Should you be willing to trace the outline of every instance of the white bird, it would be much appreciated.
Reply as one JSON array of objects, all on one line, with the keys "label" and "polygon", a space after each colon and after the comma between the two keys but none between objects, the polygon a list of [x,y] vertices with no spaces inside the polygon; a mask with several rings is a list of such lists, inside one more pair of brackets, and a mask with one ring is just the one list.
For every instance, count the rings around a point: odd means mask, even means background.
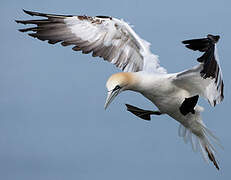
[{"label": "white bird", "polygon": [[128,90],[134,91],[140,93],[154,104],[158,109],[158,111],[151,111],[145,110],[126,104],[127,110],[139,117],[146,120],[150,120],[150,115],[156,115],[167,114],[180,123],[179,134],[186,142],[190,140],[194,150],[200,149],[205,160],[210,160],[214,163],[215,167],[219,170],[218,164],[215,158],[215,148],[211,142],[219,145],[219,141],[204,124],[201,118],[200,114],[204,109],[197,104],[199,96],[206,98],[211,105],[214,106],[222,101],[224,97],[223,93],[224,85],[221,71],[216,50],[216,44],[219,40],[219,36],[208,35],[206,38],[189,40],[183,41],[187,48],[204,52],[204,54],[196,60],[200,63],[197,66],[179,73],[168,73],[164,68],[159,65],[158,57],[150,52],[149,43],[139,37],[127,23],[122,20],[106,16],[98,16],[92,17],[88,16],[60,15],[49,14],[27,11],[24,10],[25,13],[34,16],[44,17],[43,19],[29,20],[18,20],[15,22],[27,25],[36,25],[35,27],[31,27],[24,29],[18,29],[22,32],[33,32],[28,34],[43,41],[48,40],[48,43],[53,44],[60,42],[64,46],[74,45],[73,50],[80,51],[85,54],[93,52],[92,56],[98,56],[120,68],[123,72],[114,74],[109,78],[106,84],[108,94],[105,105],[105,110],[116,96],[122,92]]}]

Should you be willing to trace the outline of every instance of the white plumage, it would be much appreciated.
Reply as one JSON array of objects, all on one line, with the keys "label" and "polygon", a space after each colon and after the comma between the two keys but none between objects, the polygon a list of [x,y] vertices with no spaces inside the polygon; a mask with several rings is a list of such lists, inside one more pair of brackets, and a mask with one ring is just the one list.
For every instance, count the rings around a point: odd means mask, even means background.
[{"label": "white plumage", "polygon": [[200,114],[204,109],[197,104],[199,95],[206,98],[213,107],[222,101],[224,96],[223,93],[224,85],[220,66],[216,50],[216,44],[219,40],[219,36],[208,35],[206,38],[182,41],[189,49],[198,50],[205,53],[197,59],[199,65],[179,73],[168,74],[165,68],[161,67],[157,56],[151,53],[149,48],[150,44],[138,36],[126,22],[112,17],[104,16],[98,16],[94,17],[86,16],[68,16],[38,13],[39,12],[23,11],[32,16],[37,16],[44,17],[44,19],[15,21],[26,25],[30,23],[37,26],[24,29],[20,29],[21,32],[32,32],[29,35],[52,44],[60,43],[64,46],[74,45],[73,50],[77,51],[81,51],[86,54],[92,52],[92,56],[97,56],[101,57],[105,60],[114,64],[125,72],[114,74],[110,77],[107,83],[108,95],[105,105],[105,109],[120,92],[127,90],[131,90],[141,93],[157,107],[159,111],[148,111],[127,104],[128,111],[145,120],[150,120],[150,115],[156,115],[167,114],[176,120],[180,123],[179,132],[179,136],[183,137],[186,143],[190,139],[194,151],[200,149],[204,158],[213,162],[217,169],[220,169],[215,158],[215,148],[210,141],[216,144],[220,144],[218,140],[206,127],[203,123]]}]

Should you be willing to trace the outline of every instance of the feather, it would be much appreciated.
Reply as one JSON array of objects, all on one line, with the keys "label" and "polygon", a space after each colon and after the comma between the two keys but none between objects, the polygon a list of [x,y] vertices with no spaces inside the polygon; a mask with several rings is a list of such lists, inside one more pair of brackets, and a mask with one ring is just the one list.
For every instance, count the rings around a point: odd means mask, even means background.
[{"label": "feather", "polygon": [[113,62],[116,66],[125,71],[138,71],[145,70],[144,64],[149,64],[149,68],[152,72],[159,73],[167,73],[161,69],[158,69],[159,63],[155,58],[150,58],[152,54],[150,52],[148,43],[140,38],[127,23],[122,20],[107,16],[94,16],[96,17],[86,16],[62,15],[41,13],[24,10],[22,11],[31,16],[38,16],[45,19],[31,20],[16,20],[16,22],[24,25],[33,24],[37,27],[32,27],[20,29],[18,30],[22,32],[29,32],[28,35],[29,35],[43,41],[47,40],[51,44],[55,44],[61,42],[62,46],[76,45],[72,49],[76,51],[81,51],[86,54],[92,52],[93,52],[92,57],[98,56],[109,62]]}]

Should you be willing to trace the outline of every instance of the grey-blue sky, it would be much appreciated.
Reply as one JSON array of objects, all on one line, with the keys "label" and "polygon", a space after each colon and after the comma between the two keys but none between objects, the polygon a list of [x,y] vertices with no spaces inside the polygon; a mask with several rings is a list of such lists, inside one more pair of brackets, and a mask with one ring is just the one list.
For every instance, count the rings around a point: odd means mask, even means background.
[{"label": "grey-blue sky", "polygon": [[[36,1],[22,0],[13,0],[9,1],[2,1],[0,9],[1,23],[0,98],[0,178],[12,180],[43,179],[112,179],[157,179],[229,179],[231,162],[230,153],[231,149],[229,128],[231,124],[229,119],[230,99],[229,90],[231,85],[228,79],[230,75],[229,46],[231,26],[229,22],[231,2],[225,0],[215,1],[204,0],[184,1],[124,1],[123,0],[111,1],[106,0],[86,1],[71,0],[67,1],[45,0]],[[225,149],[219,149],[219,155],[221,171],[217,172],[213,166],[204,163],[199,153],[193,153],[190,145],[185,145],[182,139],[177,136],[178,123],[167,116],[153,117],[151,122],[142,121],[126,111],[124,104],[129,103],[145,108],[153,108],[152,104],[136,93],[126,92],[120,95],[106,112],[103,108],[106,94],[105,83],[110,74],[120,71],[110,64],[90,56],[74,52],[69,48],[64,48],[59,45],[52,46],[34,39],[16,31],[21,26],[12,21],[16,19],[31,18],[22,13],[21,8],[51,13],[99,15],[109,15],[121,18],[133,24],[136,32],[143,38],[152,43],[152,52],[160,56],[161,65],[167,68],[169,72],[175,72],[183,70],[196,64],[196,57],[200,54],[188,50],[180,43],[183,39],[202,37],[210,33],[222,35],[219,44],[219,54],[225,79],[225,101],[215,108],[210,107],[206,101],[202,100],[200,102],[205,108],[203,118],[208,127],[220,138]]]}]

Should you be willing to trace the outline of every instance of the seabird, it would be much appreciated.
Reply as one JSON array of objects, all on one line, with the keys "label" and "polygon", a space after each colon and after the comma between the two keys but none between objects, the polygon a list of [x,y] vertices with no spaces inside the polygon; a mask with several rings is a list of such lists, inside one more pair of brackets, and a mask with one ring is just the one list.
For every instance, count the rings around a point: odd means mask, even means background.
[{"label": "seabird", "polygon": [[93,57],[101,57],[105,60],[115,65],[123,71],[112,75],[107,81],[106,86],[108,93],[105,105],[105,110],[117,95],[124,91],[129,90],[140,93],[154,104],[159,109],[156,111],[148,110],[144,110],[134,106],[126,104],[128,111],[145,120],[150,120],[152,115],[159,115],[166,114],[180,123],[179,134],[186,142],[190,139],[193,150],[200,149],[203,157],[206,161],[211,160],[219,171],[218,161],[215,158],[215,151],[214,143],[220,145],[218,138],[206,127],[201,118],[200,114],[204,109],[197,104],[199,96],[203,97],[208,100],[210,105],[214,106],[222,101],[224,97],[223,91],[224,86],[221,69],[219,63],[216,44],[221,36],[208,34],[206,38],[194,39],[183,41],[186,47],[192,50],[203,52],[202,56],[197,59],[198,63],[195,67],[178,73],[167,73],[166,69],[159,65],[158,56],[151,53],[148,42],[140,38],[126,22],[110,16],[97,16],[93,17],[89,16],[44,14],[45,13],[33,12],[24,10],[25,13],[32,16],[38,16],[44,18],[31,20],[16,20],[16,22],[26,25],[37,25],[18,30],[22,32],[29,32],[28,35],[51,44],[61,43],[61,45],[66,46],[73,45],[73,50],[80,51],[85,54],[92,53]]}]

